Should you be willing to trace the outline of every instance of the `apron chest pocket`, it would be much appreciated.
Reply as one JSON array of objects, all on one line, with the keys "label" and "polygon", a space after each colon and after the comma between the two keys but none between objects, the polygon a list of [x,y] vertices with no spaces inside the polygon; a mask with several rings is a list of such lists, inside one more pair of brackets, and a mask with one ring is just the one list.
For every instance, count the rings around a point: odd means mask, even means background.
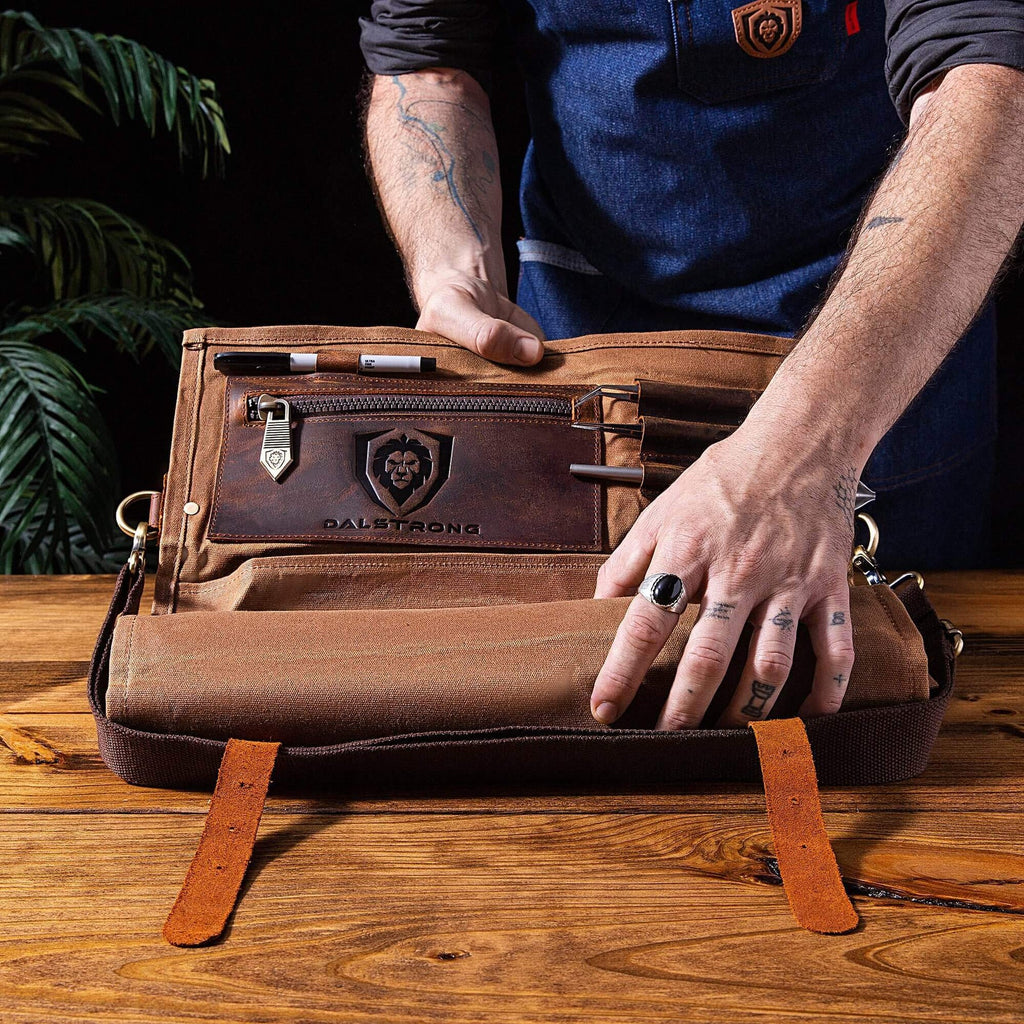
[{"label": "apron chest pocket", "polygon": [[810,85],[830,80],[838,71],[847,45],[846,0],[756,0],[747,4],[734,0],[671,0],[678,87],[706,104],[723,103],[757,96],[792,87]]}]

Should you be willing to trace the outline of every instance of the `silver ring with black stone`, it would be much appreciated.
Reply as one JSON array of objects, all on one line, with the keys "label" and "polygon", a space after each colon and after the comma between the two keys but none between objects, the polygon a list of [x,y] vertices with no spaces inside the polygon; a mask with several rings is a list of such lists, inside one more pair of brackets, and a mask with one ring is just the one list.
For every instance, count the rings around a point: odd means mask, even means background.
[{"label": "silver ring with black stone", "polygon": [[687,598],[686,589],[681,579],[674,574],[662,573],[657,573],[648,576],[643,580],[638,589],[640,595],[657,607],[674,614],[680,614],[685,608],[687,604]]}]

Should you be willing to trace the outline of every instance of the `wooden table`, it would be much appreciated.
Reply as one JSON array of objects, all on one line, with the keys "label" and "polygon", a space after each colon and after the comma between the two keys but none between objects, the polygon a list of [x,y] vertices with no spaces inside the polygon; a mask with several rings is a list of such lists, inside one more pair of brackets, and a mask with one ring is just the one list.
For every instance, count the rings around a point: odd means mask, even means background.
[{"label": "wooden table", "polygon": [[427,1021],[521,1024],[585,1021],[804,1022],[1022,1022],[1024,1012],[1024,576],[1006,573],[937,574],[927,581],[932,601],[968,635],[956,692],[928,772],[909,783],[866,790],[827,790],[822,798],[843,875],[853,884],[863,925],[849,936],[817,937],[796,927],[772,872],[762,795],[755,787],[724,785],[680,793],[592,795],[438,794],[396,799],[308,799],[271,795],[241,904],[224,942],[196,950],[172,949],[159,935],[200,835],[208,794],[131,788],[108,771],[99,758],[83,683],[91,647],[111,589],[110,577],[0,578],[0,626],[7,657],[0,667],[0,805],[3,809],[0,965],[0,1022],[159,1021],[274,1022]]}]

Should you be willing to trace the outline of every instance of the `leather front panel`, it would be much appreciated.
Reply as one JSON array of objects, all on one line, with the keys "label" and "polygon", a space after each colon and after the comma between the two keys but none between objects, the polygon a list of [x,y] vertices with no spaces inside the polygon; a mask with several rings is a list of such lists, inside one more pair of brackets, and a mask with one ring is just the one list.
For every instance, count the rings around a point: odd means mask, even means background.
[{"label": "leather front panel", "polygon": [[294,415],[291,428],[292,464],[276,482],[259,462],[265,424],[246,420],[246,399],[252,395],[252,383],[239,380],[229,383],[224,434],[209,538],[218,541],[282,540],[533,550],[601,551],[602,543],[601,493],[599,484],[577,480],[569,472],[570,463],[601,463],[601,433],[571,428],[568,419],[513,413],[379,413]]}]

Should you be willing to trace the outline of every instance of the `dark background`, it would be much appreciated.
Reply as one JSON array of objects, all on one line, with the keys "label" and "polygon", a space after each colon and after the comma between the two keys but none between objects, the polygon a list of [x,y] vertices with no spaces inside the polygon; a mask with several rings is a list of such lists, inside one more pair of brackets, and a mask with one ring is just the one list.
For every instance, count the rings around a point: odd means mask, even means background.
[{"label": "dark background", "polygon": [[[86,196],[107,202],[178,244],[192,262],[198,290],[212,319],[240,326],[288,323],[413,326],[415,319],[398,260],[382,226],[363,168],[359,122],[359,95],[365,73],[358,47],[357,18],[370,2],[296,3],[286,5],[182,3],[159,5],[106,1],[88,5],[54,2],[25,5],[45,26],[83,28],[135,39],[218,86],[232,148],[224,178],[200,179],[197,163],[180,170],[168,139],[151,139],[139,123],[117,130],[101,116],[74,111],[85,144],[56,143],[39,159],[19,161],[3,191],[12,194]],[[139,365],[97,344],[89,379],[107,389],[101,404],[117,441],[124,492],[159,486],[169,446],[177,374],[156,354]],[[1017,385],[1024,363],[1018,342],[1024,322],[1024,275],[1015,264],[1000,287],[1000,498],[996,524],[998,564],[1023,565],[1020,518],[1024,435]],[[529,132],[511,54],[499,51],[492,100],[505,192],[504,238],[510,281],[516,280],[515,242],[520,230],[515,187]]]}]

